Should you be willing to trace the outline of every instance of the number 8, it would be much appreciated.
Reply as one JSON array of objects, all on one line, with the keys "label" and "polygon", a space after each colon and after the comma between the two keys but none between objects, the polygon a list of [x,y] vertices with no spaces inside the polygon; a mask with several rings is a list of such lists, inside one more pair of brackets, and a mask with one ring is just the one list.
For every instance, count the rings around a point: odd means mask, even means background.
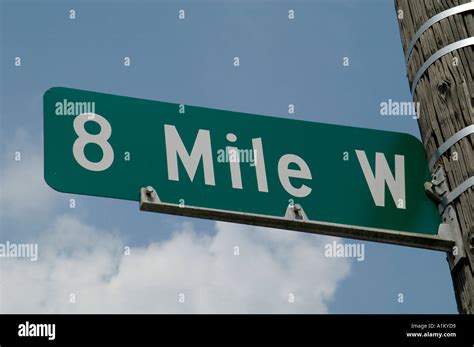
[{"label": "number 8", "polygon": [[[78,137],[73,145],[73,153],[74,157],[79,164],[86,169],[93,171],[103,171],[110,167],[114,159],[114,153],[111,145],[106,141],[111,137],[112,129],[110,123],[102,116],[92,113],[83,113],[76,117],[73,124],[74,129]],[[85,146],[90,143],[94,143],[100,146],[103,153],[102,159],[98,162],[92,162],[86,158],[84,151]],[[95,121],[101,128],[99,134],[93,134],[87,133],[84,126],[87,121]]]}]

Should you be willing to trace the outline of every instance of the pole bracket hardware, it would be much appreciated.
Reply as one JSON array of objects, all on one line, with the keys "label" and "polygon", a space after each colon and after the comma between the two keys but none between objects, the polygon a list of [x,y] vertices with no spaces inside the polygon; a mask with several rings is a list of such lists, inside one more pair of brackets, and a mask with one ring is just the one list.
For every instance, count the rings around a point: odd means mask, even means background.
[{"label": "pole bracket hardware", "polygon": [[445,172],[440,164],[432,175],[432,181],[424,183],[424,188],[426,193],[432,200],[438,204],[438,210],[441,215],[445,209],[462,194],[474,186],[474,176],[472,176],[459,185],[450,192],[445,178],[446,177]]},{"label": "pole bracket hardware", "polygon": [[448,193],[449,189],[445,178],[446,178],[445,172],[442,166],[438,165],[431,176],[431,182],[426,182],[424,185],[425,191],[432,200],[438,204],[442,201],[443,197]]},{"label": "pole bracket hardware", "polygon": [[439,204],[438,206],[440,213],[444,211],[447,207],[462,194],[472,187],[473,185],[474,187],[474,176],[472,176],[459,185],[445,196],[443,198]]},{"label": "pole bracket hardware", "polygon": [[[461,259],[468,258],[472,264],[472,259],[470,255],[474,255],[471,251],[474,247],[474,240],[471,245],[470,240],[463,239],[456,211],[451,203],[465,190],[462,184],[451,192],[447,184],[446,173],[443,166],[438,164],[432,174],[432,181],[425,183],[425,190],[428,196],[438,204],[438,208],[442,221],[438,230],[438,235],[445,238],[452,239],[455,243],[451,252],[448,252],[448,260],[452,272]],[[472,249],[468,249],[469,245]]]},{"label": "pole bracket hardware", "polygon": [[441,216],[443,222],[441,223],[438,231],[438,235],[444,236],[445,235],[450,237],[454,240],[455,244],[451,252],[448,253],[448,261],[452,272],[456,266],[462,258],[466,258],[467,256],[466,251],[464,247],[465,244],[462,236],[456,212],[453,206],[449,205],[443,212]]}]

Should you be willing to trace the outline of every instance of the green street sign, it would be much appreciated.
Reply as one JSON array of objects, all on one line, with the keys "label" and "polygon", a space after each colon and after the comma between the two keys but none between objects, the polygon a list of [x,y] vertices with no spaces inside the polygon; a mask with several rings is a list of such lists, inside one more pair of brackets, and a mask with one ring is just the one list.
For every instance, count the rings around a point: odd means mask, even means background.
[{"label": "green street sign", "polygon": [[[58,87],[47,90],[44,95],[44,173],[46,182],[54,189],[63,192],[141,201],[142,210],[155,210],[170,213],[308,231],[395,243],[401,235],[435,235],[440,221],[437,209],[424,192],[424,183],[430,179],[423,145],[414,137],[407,134],[240,113]],[[446,245],[431,248],[445,249]],[[421,244],[410,241],[415,247]],[[430,242],[438,242],[432,237]]]}]

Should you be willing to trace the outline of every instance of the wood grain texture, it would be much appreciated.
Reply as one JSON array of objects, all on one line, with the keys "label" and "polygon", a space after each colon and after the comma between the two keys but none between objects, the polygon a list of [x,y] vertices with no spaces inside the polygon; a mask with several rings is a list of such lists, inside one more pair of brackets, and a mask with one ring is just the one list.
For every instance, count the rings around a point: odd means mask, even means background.
[{"label": "wood grain texture", "polygon": [[[472,45],[447,54],[432,64],[419,81],[413,98],[414,102],[420,102],[420,117],[418,122],[423,142],[429,159],[440,145],[458,131],[474,123],[474,84],[473,80],[474,62],[474,50]],[[407,75],[410,85],[423,63],[438,50],[454,42],[474,36],[474,12],[470,11],[451,16],[436,23],[423,34],[415,45],[407,69]],[[414,34],[428,19],[445,10],[470,1],[471,0],[395,0],[395,6],[398,14],[402,11],[403,18],[398,18],[402,44],[405,52]],[[443,165],[447,174],[450,191],[474,174],[474,153],[473,149],[474,137],[471,135],[458,142],[438,160],[438,164]],[[453,282],[459,313],[474,313],[474,256],[467,248],[468,258],[463,258],[452,271]],[[453,204],[456,211],[465,245],[469,244],[471,235],[474,231],[474,189],[471,188],[459,197]]]}]

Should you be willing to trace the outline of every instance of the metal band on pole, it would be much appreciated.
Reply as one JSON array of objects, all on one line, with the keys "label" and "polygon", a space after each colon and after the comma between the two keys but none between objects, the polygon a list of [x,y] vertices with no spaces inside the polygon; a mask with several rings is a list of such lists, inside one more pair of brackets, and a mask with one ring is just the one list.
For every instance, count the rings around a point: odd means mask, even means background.
[{"label": "metal band on pole", "polygon": [[466,39],[460,40],[448,45],[434,53],[419,69],[410,88],[413,95],[416,90],[416,86],[419,80],[428,68],[438,59],[446,54],[458,49],[468,46],[474,45],[474,36]]},{"label": "metal band on pole", "polygon": [[474,10],[474,2],[468,2],[470,3],[463,4],[446,10],[432,17],[425,22],[418,30],[415,34],[408,46],[406,53],[406,64],[408,67],[409,60],[411,56],[413,50],[416,43],[425,31],[433,25],[443,19],[456,14],[471,10]]},{"label": "metal band on pole", "polygon": [[463,138],[469,135],[474,133],[474,125],[471,125],[464,128],[457,132],[442,144],[436,151],[431,158],[429,162],[429,168],[431,172],[433,170],[432,169],[436,162],[446,151]]},{"label": "metal band on pole", "polygon": [[444,197],[438,206],[439,212],[443,213],[445,209],[449,204],[474,185],[474,176],[472,176],[458,186]]}]

